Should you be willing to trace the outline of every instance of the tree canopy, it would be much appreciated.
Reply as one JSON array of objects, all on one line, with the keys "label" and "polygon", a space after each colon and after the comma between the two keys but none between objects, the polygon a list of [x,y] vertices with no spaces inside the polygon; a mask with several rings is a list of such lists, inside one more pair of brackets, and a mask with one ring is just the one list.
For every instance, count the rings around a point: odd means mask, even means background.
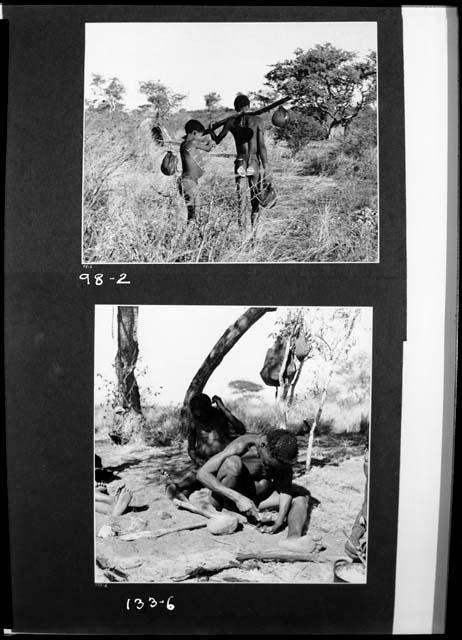
[{"label": "tree canopy", "polygon": [[175,111],[186,97],[186,95],[174,92],[159,81],[141,81],[139,84],[139,91],[146,96],[148,104],[144,106],[153,108],[157,119],[161,121],[165,120],[171,112]]},{"label": "tree canopy", "polygon": [[123,96],[125,93],[125,87],[118,78],[114,77],[108,79],[100,74],[92,74],[92,80],[90,86],[90,97],[86,100],[87,108],[100,111],[106,110],[113,111],[124,107]]},{"label": "tree canopy", "polygon": [[371,51],[365,59],[360,59],[355,52],[347,51],[334,47],[330,42],[305,50],[299,48],[295,50],[295,58],[274,64],[272,69],[265,75],[267,86],[281,94],[291,96],[294,102],[294,110],[304,116],[312,116],[323,129],[325,137],[329,137],[333,128],[339,125],[346,128],[354,117],[356,117],[363,107],[374,102],[376,98],[376,53]]},{"label": "tree canopy", "polygon": [[216,92],[211,92],[204,95],[204,99],[205,103],[207,109],[211,110],[216,109],[219,105],[221,101],[221,95]]}]

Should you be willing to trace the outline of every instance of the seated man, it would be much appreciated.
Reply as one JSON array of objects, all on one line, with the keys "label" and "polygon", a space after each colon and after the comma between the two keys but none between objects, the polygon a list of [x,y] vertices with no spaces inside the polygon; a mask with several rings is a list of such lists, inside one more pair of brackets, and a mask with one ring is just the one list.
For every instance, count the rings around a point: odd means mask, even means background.
[{"label": "seated man", "polygon": [[182,165],[182,173],[178,184],[180,193],[184,198],[187,209],[187,218],[188,222],[195,219],[200,207],[200,200],[198,183],[199,179],[204,173],[198,152],[203,151],[209,152],[215,144],[210,139],[204,140],[202,135],[206,128],[197,120],[189,120],[185,126],[185,130],[186,134],[180,146],[180,153]]},{"label": "seated man", "polygon": [[258,510],[279,508],[274,524],[262,528],[262,532],[274,534],[279,531],[287,520],[288,530],[287,539],[281,542],[281,546],[296,550],[312,551],[314,547],[312,539],[301,534],[307,521],[309,492],[292,484],[293,474],[292,466],[297,459],[298,453],[298,444],[295,435],[281,429],[274,429],[265,434],[247,434],[239,437],[205,463],[198,471],[197,478],[203,485],[212,491],[212,500],[215,507],[236,510],[257,522],[267,521]]},{"label": "seated man", "polygon": [[210,457],[221,451],[234,439],[238,436],[245,433],[245,427],[224,404],[220,397],[214,395],[212,401],[207,394],[198,394],[191,399],[189,405],[192,418],[189,425],[188,438],[188,453],[195,466],[176,482],[172,482],[167,474],[167,494],[170,499],[176,498],[186,500],[192,492],[202,488],[196,477],[198,468],[202,466]]}]

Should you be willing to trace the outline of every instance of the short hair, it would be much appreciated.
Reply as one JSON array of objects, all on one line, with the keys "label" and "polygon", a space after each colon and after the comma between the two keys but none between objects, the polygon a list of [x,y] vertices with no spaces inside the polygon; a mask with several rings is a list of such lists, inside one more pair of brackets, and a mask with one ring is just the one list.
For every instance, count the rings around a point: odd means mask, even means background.
[{"label": "short hair", "polygon": [[235,98],[234,103],[234,108],[236,111],[240,111],[243,107],[249,106],[250,104],[249,98],[245,95],[244,94],[240,94]]},{"label": "short hair", "polygon": [[210,397],[206,394],[201,393],[196,395],[192,397],[189,403],[189,408],[190,406],[191,411],[197,411],[201,413],[205,411],[207,412],[211,407],[211,401]]},{"label": "short hair", "polygon": [[277,461],[283,464],[291,464],[295,462],[298,456],[298,443],[296,437],[291,433],[283,429],[272,429],[266,434],[269,452]]},{"label": "short hair", "polygon": [[185,131],[187,134],[191,133],[195,131],[202,133],[205,129],[204,125],[199,121],[198,120],[190,119],[185,125]]}]

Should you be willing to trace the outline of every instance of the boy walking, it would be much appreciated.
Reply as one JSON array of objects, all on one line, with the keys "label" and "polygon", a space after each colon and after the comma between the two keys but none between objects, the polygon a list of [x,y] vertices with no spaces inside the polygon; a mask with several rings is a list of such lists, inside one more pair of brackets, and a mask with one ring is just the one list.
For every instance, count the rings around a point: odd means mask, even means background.
[{"label": "boy walking", "polygon": [[200,207],[200,197],[198,184],[199,178],[203,175],[204,171],[201,165],[199,153],[201,151],[209,152],[214,147],[214,142],[210,139],[204,140],[202,135],[206,128],[197,120],[189,120],[185,126],[185,135],[183,141],[180,146],[180,153],[182,165],[182,173],[178,184],[180,193],[183,197],[187,208],[187,218],[188,222],[196,219],[196,215]]}]

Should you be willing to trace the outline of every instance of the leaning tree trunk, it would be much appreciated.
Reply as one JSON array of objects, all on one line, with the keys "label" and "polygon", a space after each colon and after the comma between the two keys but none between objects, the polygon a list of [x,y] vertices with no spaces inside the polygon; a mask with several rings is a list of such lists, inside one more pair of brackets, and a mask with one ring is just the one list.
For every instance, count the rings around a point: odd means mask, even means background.
[{"label": "leaning tree trunk", "polygon": [[113,426],[110,433],[111,439],[117,444],[125,444],[134,440],[141,440],[145,423],[141,408],[139,388],[135,376],[135,368],[139,352],[137,339],[138,307],[128,306],[119,306],[117,313],[118,347],[115,362],[115,366],[117,377],[117,387],[118,405],[115,409]]},{"label": "leaning tree trunk", "polygon": [[225,331],[206,358],[193,378],[186,392],[180,418],[181,427],[186,432],[189,426],[191,418],[189,407],[189,403],[192,397],[202,392],[207,382],[214,371],[222,361],[225,356],[250,327],[266,313],[272,311],[276,310],[276,307],[250,307]]}]

